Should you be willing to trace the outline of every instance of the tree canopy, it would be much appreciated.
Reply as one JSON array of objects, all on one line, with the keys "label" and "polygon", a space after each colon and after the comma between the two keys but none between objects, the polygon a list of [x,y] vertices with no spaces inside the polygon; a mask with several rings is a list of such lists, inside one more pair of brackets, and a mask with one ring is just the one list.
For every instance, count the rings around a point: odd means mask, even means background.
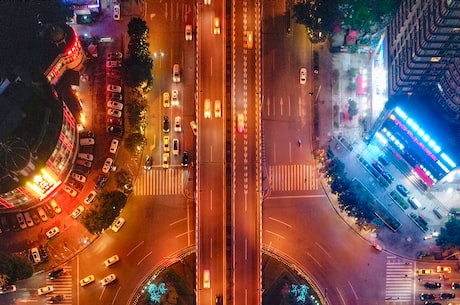
[{"label": "tree canopy", "polygon": [[460,220],[455,217],[451,217],[445,224],[445,226],[440,230],[440,234],[437,238],[436,241],[437,245],[444,247],[451,247],[460,246],[460,234],[457,233],[460,232]]}]

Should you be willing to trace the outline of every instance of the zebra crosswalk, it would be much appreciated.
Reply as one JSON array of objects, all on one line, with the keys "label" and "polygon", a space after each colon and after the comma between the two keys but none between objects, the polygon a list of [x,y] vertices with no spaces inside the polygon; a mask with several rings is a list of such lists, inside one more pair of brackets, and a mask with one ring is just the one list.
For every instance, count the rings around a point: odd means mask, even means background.
[{"label": "zebra crosswalk", "polygon": [[393,256],[388,256],[386,264],[386,295],[385,295],[387,303],[391,302],[395,302],[399,303],[404,302],[408,302],[413,300],[414,288],[414,281],[413,274],[415,274],[415,266],[413,262],[404,259],[399,257]]},{"label": "zebra crosswalk", "polygon": [[279,165],[269,166],[268,171],[271,191],[292,191],[313,190],[317,190],[319,187],[319,183],[318,174],[315,165],[296,164],[291,165]]},{"label": "zebra crosswalk", "polygon": [[134,184],[134,195],[140,196],[159,195],[176,195],[184,193],[184,188],[189,178],[189,172],[180,167],[174,168],[170,167],[169,169],[157,168],[153,168],[140,174]]},{"label": "zebra crosswalk", "polygon": [[53,287],[54,290],[52,294],[47,295],[49,299],[48,303],[72,304],[73,279],[72,278],[72,266],[68,265],[60,267],[64,269],[64,273],[58,277],[52,280],[47,275],[46,281],[46,285],[54,286]]}]

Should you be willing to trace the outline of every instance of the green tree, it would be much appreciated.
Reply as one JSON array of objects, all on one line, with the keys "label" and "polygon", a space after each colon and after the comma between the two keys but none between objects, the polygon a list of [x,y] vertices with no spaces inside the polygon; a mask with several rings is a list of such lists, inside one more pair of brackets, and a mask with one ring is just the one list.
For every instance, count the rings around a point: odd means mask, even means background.
[{"label": "green tree", "polygon": [[128,119],[130,127],[133,131],[139,131],[143,130],[144,127],[145,129],[146,121],[146,117],[145,119],[146,111],[146,100],[143,98],[138,98],[129,103],[128,108]]},{"label": "green tree", "polygon": [[455,217],[450,217],[443,228],[441,228],[440,233],[436,240],[437,245],[444,247],[453,247],[460,246],[460,234],[457,233],[460,232],[460,220]]},{"label": "green tree", "polygon": [[140,153],[146,144],[146,139],[144,135],[138,132],[136,132],[128,135],[124,142],[127,149],[129,151],[133,154],[136,155]]},{"label": "green tree", "polygon": [[132,189],[133,178],[131,174],[127,171],[125,170],[121,170],[117,172],[116,171],[115,176],[117,187],[125,193],[129,193]]},{"label": "green tree", "polygon": [[6,284],[12,284],[19,280],[22,280],[31,277],[33,273],[33,268],[30,262],[25,258],[10,254],[0,254],[0,274],[2,274]]},{"label": "green tree", "polygon": [[358,110],[356,101],[349,99],[348,102],[348,113],[350,116],[352,118],[358,114]]}]

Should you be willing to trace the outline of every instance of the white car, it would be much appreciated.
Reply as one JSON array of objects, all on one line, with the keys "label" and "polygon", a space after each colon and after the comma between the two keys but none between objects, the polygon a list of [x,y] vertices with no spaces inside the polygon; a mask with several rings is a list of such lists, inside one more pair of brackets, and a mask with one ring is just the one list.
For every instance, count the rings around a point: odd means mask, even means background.
[{"label": "white car", "polygon": [[115,154],[116,154],[119,144],[119,140],[114,138],[113,140],[112,138],[111,144],[109,150],[110,153]]},{"label": "white car", "polygon": [[192,39],[192,26],[190,25],[186,25],[185,28],[185,37],[186,41],[191,41]]},{"label": "white car", "polygon": [[114,264],[119,261],[119,256],[115,254],[115,255],[112,256],[104,261],[104,265],[107,267],[108,267]]},{"label": "white car", "polygon": [[179,141],[176,137],[175,140],[174,138],[172,142],[173,144],[172,143],[173,150],[172,148],[173,155],[177,156],[179,153]]},{"label": "white car", "polygon": [[217,17],[214,18],[213,27],[213,31],[214,35],[220,35],[220,19]]},{"label": "white car", "polygon": [[207,289],[210,288],[210,270],[204,270],[203,275],[203,288]]},{"label": "white car", "polygon": [[89,145],[94,145],[95,143],[95,142],[94,138],[80,138],[80,145],[84,146]]},{"label": "white car", "polygon": [[237,121],[237,129],[239,133],[243,133],[244,131],[244,115],[242,114],[238,114]]},{"label": "white car", "polygon": [[50,239],[51,239],[57,235],[60,231],[58,227],[54,227],[52,228],[46,232],[46,236]]},{"label": "white car", "polygon": [[209,99],[206,99],[204,105],[204,118],[211,118],[211,103]]},{"label": "white car", "polygon": [[109,84],[108,84],[106,88],[107,91],[110,92],[117,93],[121,93],[122,89],[122,87],[117,85]]},{"label": "white car", "polygon": [[42,295],[48,294],[54,291],[54,290],[53,286],[49,286],[51,285],[43,287],[42,287],[38,289],[37,288],[37,292],[39,296]]},{"label": "white car", "polygon": [[166,169],[169,168],[169,153],[163,153],[162,160],[162,167]]},{"label": "white car", "polygon": [[119,60],[107,60],[106,63],[106,68],[117,68],[121,67],[121,61]]},{"label": "white car", "polygon": [[120,13],[120,5],[116,4],[114,4],[113,7],[113,19],[117,21],[118,19],[119,21],[121,16]]},{"label": "white car", "polygon": [[116,278],[115,274],[111,274],[105,277],[101,280],[100,279],[100,283],[104,286],[111,283],[116,280]]},{"label": "white car", "polygon": [[299,74],[299,80],[300,84],[306,84],[307,73],[307,69],[305,68],[301,68]]},{"label": "white car", "polygon": [[89,161],[93,161],[94,160],[94,156],[92,154],[84,153],[78,153],[77,157],[81,159]]},{"label": "white car", "polygon": [[247,47],[248,49],[252,49],[253,47],[253,32],[251,31],[247,31]]},{"label": "white car", "polygon": [[178,83],[180,82],[180,69],[179,64],[174,64],[173,67],[173,82]]},{"label": "white car", "polygon": [[181,124],[181,118],[180,116],[176,116],[175,119],[174,131],[176,132],[180,132],[182,131]]},{"label": "white car", "polygon": [[164,92],[163,95],[163,106],[166,108],[170,107],[170,97],[169,92]]},{"label": "white car", "polygon": [[190,126],[194,135],[197,136],[197,125],[195,121],[191,121],[190,124]]},{"label": "white car", "polygon": [[64,188],[63,186],[64,191],[68,193],[71,197],[76,197],[78,193],[76,193],[78,192],[69,186],[65,185],[64,184]]},{"label": "white car", "polygon": [[27,227],[27,225],[25,221],[24,217],[22,213],[17,213],[16,216],[16,218],[18,222],[21,229],[26,229]]},{"label": "white car", "polygon": [[102,172],[104,173],[108,173],[109,172],[111,168],[113,163],[113,159],[109,157],[107,158],[106,159],[102,168]]},{"label": "white car", "polygon": [[118,217],[114,222],[111,227],[111,228],[114,232],[118,232],[123,226],[125,223],[125,219],[121,217]]},{"label": "white car", "polygon": [[26,223],[28,227],[33,227],[34,225],[34,223],[29,212],[24,212],[24,216]]},{"label": "white car", "polygon": [[37,210],[38,213],[42,221],[44,222],[48,220],[48,218],[43,208],[42,207],[38,207]]},{"label": "white car", "polygon": [[163,139],[163,152],[166,153],[170,151],[169,140],[170,140],[169,136],[164,136]]},{"label": "white car", "polygon": [[40,256],[38,248],[35,247],[31,249],[31,254],[34,264],[37,264],[41,262],[42,261]]},{"label": "white car", "polygon": [[73,172],[71,173],[71,177],[77,181],[84,183],[86,182],[87,178],[84,176],[80,174]]},{"label": "white car", "polygon": [[75,219],[79,217],[84,210],[84,207],[81,205],[79,206],[72,212],[71,216]]},{"label": "white car", "polygon": [[175,106],[179,105],[178,95],[178,91],[176,90],[172,90],[171,103],[174,107]]},{"label": "white car", "polygon": [[8,285],[10,286],[6,286],[0,287],[0,294],[5,294],[9,293],[14,292],[17,290],[16,285]]},{"label": "white car", "polygon": [[79,282],[82,287],[87,285],[93,282],[94,282],[95,278],[94,275],[88,275],[88,276],[84,278]]},{"label": "white car", "polygon": [[220,118],[221,116],[221,101],[219,100],[215,100],[214,105],[214,114],[215,118]]},{"label": "white car", "polygon": [[118,118],[121,118],[122,114],[123,113],[119,110],[109,108],[108,110],[107,108],[107,115]]},{"label": "white car", "polygon": [[50,199],[50,204],[51,206],[57,214],[60,214],[62,211],[60,207],[54,199],[52,199],[51,201]]},{"label": "white car", "polygon": [[84,202],[85,204],[89,204],[92,203],[95,198],[97,193],[95,192],[97,191],[93,190],[85,197]]},{"label": "white car", "polygon": [[204,5],[211,5],[211,0],[204,0]]},{"label": "white car", "polygon": [[110,99],[107,103],[107,107],[110,108],[114,109],[121,110],[123,109],[123,105],[122,103],[111,100]]}]

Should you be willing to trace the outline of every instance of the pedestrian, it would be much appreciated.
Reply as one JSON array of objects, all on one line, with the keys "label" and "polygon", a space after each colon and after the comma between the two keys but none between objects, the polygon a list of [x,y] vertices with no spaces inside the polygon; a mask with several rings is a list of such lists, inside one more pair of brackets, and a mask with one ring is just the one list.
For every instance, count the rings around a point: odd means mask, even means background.
[{"label": "pedestrian", "polygon": [[299,148],[301,145],[301,140],[299,138],[298,143]]}]

